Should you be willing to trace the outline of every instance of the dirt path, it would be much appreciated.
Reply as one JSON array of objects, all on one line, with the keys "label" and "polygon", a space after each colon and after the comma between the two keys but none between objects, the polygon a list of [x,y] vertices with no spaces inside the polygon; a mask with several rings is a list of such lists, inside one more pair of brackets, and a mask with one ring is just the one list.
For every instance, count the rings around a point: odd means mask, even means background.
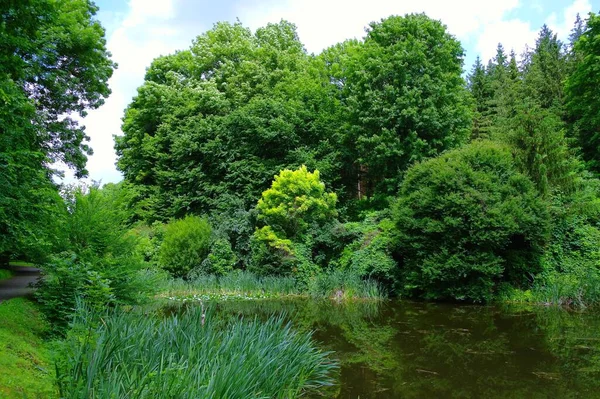
[{"label": "dirt path", "polygon": [[12,298],[30,295],[34,290],[29,284],[37,282],[40,276],[40,270],[33,267],[10,267],[14,275],[12,278],[4,280],[0,280],[0,302]]}]

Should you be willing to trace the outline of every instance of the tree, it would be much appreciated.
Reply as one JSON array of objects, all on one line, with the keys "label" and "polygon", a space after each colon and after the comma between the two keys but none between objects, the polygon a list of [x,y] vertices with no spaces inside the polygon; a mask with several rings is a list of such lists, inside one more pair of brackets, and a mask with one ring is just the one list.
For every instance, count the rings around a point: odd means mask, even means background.
[{"label": "tree", "polygon": [[555,113],[542,107],[533,100],[523,100],[524,102],[517,108],[517,112],[514,118],[507,122],[508,133],[506,141],[514,147],[515,159],[520,170],[531,178],[542,196],[548,196],[553,190],[566,194],[572,193],[576,186],[577,180],[581,176],[582,164],[570,147],[565,135],[565,125]]},{"label": "tree", "polygon": [[492,94],[492,90],[489,78],[479,56],[478,55],[470,73],[467,77],[467,86],[475,102],[475,111],[473,119],[473,123],[472,138],[482,138],[489,137],[490,120],[489,115],[491,106]]},{"label": "tree", "polygon": [[353,154],[355,163],[372,188],[370,194],[390,195],[396,193],[402,174],[411,163],[432,156],[465,142],[470,133],[471,117],[469,98],[464,81],[461,76],[464,52],[458,40],[448,33],[443,24],[422,14],[413,14],[402,17],[393,16],[370,25],[363,45],[356,50],[347,69],[347,76],[344,81],[347,92],[346,100],[350,119],[350,127],[345,139],[346,150]]},{"label": "tree", "polygon": [[3,6],[0,20],[0,78],[14,82],[24,93],[36,110],[34,119],[37,130],[37,146],[52,162],[61,161],[74,168],[78,177],[86,174],[85,167],[86,155],[92,152],[85,142],[88,139],[83,130],[71,116],[74,112],[84,117],[87,109],[97,108],[110,93],[107,82],[115,66],[109,57],[104,36],[104,30],[94,16],[98,8],[89,0],[50,1],[46,0],[30,0],[26,1],[11,1]]},{"label": "tree", "polygon": [[414,165],[407,172],[394,213],[399,236],[398,249],[401,279],[400,294],[429,299],[446,299],[482,302],[491,300],[500,282],[507,282],[518,285],[526,283],[529,274],[540,271],[540,258],[548,227],[547,206],[539,197],[530,179],[517,171],[510,148],[501,144],[483,141],[476,141],[464,147],[447,152],[436,158]]},{"label": "tree", "polygon": [[541,29],[537,38],[535,48],[531,51],[527,58],[528,62],[524,63],[524,70],[523,74],[524,80],[524,96],[532,99],[543,108],[548,109],[552,109],[557,115],[562,116],[563,112],[564,94],[564,80],[566,79],[567,67],[567,60],[564,46],[555,33],[545,25]]},{"label": "tree", "polygon": [[598,67],[598,57],[600,57],[600,16],[591,13],[587,21],[586,28],[574,47],[575,55],[580,58],[571,75],[566,80],[566,105],[569,116],[574,124],[585,161],[596,172],[600,171],[600,99],[597,88],[600,84],[600,71]]},{"label": "tree", "polygon": [[151,219],[165,220],[171,217],[181,217],[188,213],[207,213],[216,209],[225,210],[234,206],[248,210],[266,188],[272,176],[286,168],[296,168],[303,164],[326,171],[332,178],[328,182],[342,191],[339,156],[336,151],[336,132],[340,127],[336,114],[338,100],[331,95],[332,89],[322,82],[323,76],[322,66],[305,52],[292,24],[283,21],[258,29],[254,34],[239,24],[218,23],[213,29],[198,37],[191,49],[155,60],[147,72],[146,81],[126,111],[123,127],[124,136],[115,138],[119,169],[123,171],[127,181],[138,187],[139,199],[153,209],[147,212]]},{"label": "tree", "polygon": [[259,227],[253,235],[253,269],[259,273],[272,274],[286,274],[292,272],[302,279],[306,279],[326,265],[318,265],[315,261],[319,252],[315,245],[316,237],[337,216],[336,206],[337,196],[333,193],[326,192],[324,183],[320,179],[319,171],[309,172],[305,165],[296,170],[283,170],[276,176],[270,188],[264,192],[257,205]]},{"label": "tree", "polygon": [[186,277],[190,271],[195,268],[199,268],[209,253],[209,246],[211,237],[212,229],[207,220],[196,216],[188,216],[182,219],[170,222],[166,227],[164,234],[164,238],[159,251],[159,266],[170,272],[174,277]]},{"label": "tree", "polygon": [[257,205],[258,215],[258,220],[288,238],[295,238],[307,229],[311,223],[323,223],[337,215],[335,208],[337,197],[334,193],[325,193],[325,185],[321,182],[319,171],[309,172],[304,164],[300,169],[294,171],[288,170],[283,170],[276,176],[270,188],[263,192],[262,196]]},{"label": "tree", "polygon": [[17,256],[41,261],[56,244],[63,209],[57,190],[50,177],[57,172],[51,169],[52,163],[60,161],[75,169],[77,177],[85,175],[86,154],[91,153],[83,129],[71,118],[74,113],[84,116],[87,109],[97,108],[109,93],[107,82],[112,73],[114,66],[105,47],[104,30],[93,17],[97,8],[88,0],[52,1],[48,0],[4,1],[0,7],[0,245],[0,263]]}]

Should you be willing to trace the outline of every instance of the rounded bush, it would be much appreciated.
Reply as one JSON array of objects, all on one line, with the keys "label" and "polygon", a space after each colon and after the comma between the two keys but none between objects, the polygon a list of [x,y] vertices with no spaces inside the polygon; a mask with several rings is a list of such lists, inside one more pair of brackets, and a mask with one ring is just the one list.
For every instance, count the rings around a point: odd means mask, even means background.
[{"label": "rounded bush", "polygon": [[499,282],[506,282],[516,285],[525,284],[530,276],[540,270],[540,257],[548,229],[548,217],[547,206],[539,196],[531,180],[517,171],[510,149],[500,144],[480,141],[415,165],[407,171],[394,212],[395,223],[399,231],[399,253],[401,261],[401,292],[407,295],[433,299],[468,300],[478,302],[490,301]]},{"label": "rounded bush", "polygon": [[209,222],[205,219],[195,216],[188,216],[183,219],[177,220],[170,223],[165,227],[164,238],[160,248],[159,257],[159,265],[176,277],[182,277],[187,275],[189,271],[196,267],[200,266],[208,254],[212,230]]}]

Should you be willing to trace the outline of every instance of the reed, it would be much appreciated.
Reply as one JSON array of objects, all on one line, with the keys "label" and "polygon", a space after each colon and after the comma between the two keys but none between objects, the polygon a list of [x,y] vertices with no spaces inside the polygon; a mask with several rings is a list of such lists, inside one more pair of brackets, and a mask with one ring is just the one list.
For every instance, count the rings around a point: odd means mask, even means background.
[{"label": "reed", "polygon": [[75,328],[65,343],[62,358],[56,365],[61,397],[73,398],[241,398],[296,398],[304,394],[333,384],[332,372],[337,368],[337,364],[329,359],[329,354],[316,348],[309,333],[298,333],[280,317],[271,317],[267,321],[236,319],[225,320],[217,318],[211,309],[198,306],[189,308],[181,314],[165,317],[144,317],[136,313],[116,312],[105,318],[94,328],[88,327],[97,319],[91,312],[79,310],[75,322]]},{"label": "reed", "polygon": [[295,297],[327,298],[340,300],[357,299],[380,299],[385,297],[378,283],[373,280],[364,280],[352,272],[346,271],[337,271],[325,272],[313,277],[306,283],[301,283],[292,277],[274,276],[261,277],[247,271],[236,271],[223,276],[217,277],[213,275],[201,275],[192,280],[175,279],[167,282],[161,294],[162,297],[183,301],[188,300],[206,301],[212,299],[220,300],[227,299],[253,299]]}]

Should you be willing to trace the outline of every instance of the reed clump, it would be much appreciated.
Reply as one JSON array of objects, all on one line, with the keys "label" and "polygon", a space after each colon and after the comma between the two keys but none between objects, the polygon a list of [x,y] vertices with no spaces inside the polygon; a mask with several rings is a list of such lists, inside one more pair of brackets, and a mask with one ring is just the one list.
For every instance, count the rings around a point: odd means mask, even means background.
[{"label": "reed clump", "polygon": [[298,333],[281,317],[270,317],[268,321],[218,318],[211,309],[195,306],[182,313],[165,317],[151,316],[142,317],[139,313],[118,311],[100,319],[90,311],[79,308],[72,330],[63,347],[61,357],[56,365],[61,397],[73,398],[190,398],[296,398],[310,391],[333,385],[332,372],[338,367],[329,357],[330,353],[316,349],[309,332]]}]

